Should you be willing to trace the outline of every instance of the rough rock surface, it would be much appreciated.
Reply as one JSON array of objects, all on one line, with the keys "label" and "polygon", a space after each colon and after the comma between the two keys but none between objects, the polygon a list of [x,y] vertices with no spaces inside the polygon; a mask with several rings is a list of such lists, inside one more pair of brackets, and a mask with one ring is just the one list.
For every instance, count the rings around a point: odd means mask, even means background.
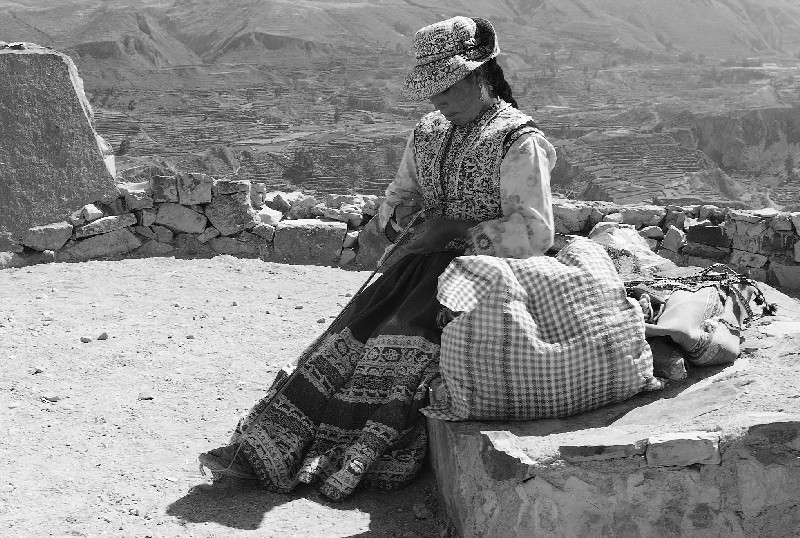
[{"label": "rough rock surface", "polygon": [[336,262],[341,251],[344,238],[347,231],[347,225],[342,222],[323,221],[314,219],[282,220],[277,227],[274,240],[274,251],[271,256],[271,260],[292,263],[317,263],[324,264]]},{"label": "rough rock surface", "polygon": [[[0,168],[0,237],[7,233],[16,237],[29,227],[63,220],[75,209],[89,202],[110,199],[117,195],[113,175],[113,157],[104,155],[110,148],[95,132],[92,123],[92,110],[84,94],[82,81],[71,59],[64,54],[30,44],[23,50],[0,48],[0,79],[2,83],[0,94]],[[8,247],[0,239],[0,251]]]}]

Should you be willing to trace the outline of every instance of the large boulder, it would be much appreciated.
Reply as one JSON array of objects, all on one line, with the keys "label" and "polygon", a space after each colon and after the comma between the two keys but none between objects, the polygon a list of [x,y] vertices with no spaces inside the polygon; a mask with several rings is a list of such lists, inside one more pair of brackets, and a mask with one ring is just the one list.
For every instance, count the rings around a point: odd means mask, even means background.
[{"label": "large boulder", "polygon": [[29,227],[63,220],[77,207],[81,207],[88,202],[112,200],[117,194],[114,178],[114,159],[110,152],[110,147],[94,130],[92,109],[84,94],[82,81],[72,60],[64,54],[32,44],[1,44],[0,50],[0,164],[0,251],[9,247],[3,237],[16,237]]}]

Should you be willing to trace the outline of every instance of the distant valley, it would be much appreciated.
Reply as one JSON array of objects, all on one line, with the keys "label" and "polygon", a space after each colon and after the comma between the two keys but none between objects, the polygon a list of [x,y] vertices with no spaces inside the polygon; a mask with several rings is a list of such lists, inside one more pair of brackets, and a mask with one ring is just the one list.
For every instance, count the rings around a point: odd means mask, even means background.
[{"label": "distant valley", "polygon": [[380,193],[394,174],[408,131],[430,105],[400,100],[399,88],[411,60],[408,50],[416,28],[458,13],[488,17],[497,27],[503,51],[500,60],[523,110],[533,115],[559,149],[559,165],[553,177],[554,190],[566,196],[627,202],[710,202],[800,209],[800,4],[794,0],[588,0],[424,1],[402,0],[353,1],[211,0],[69,0],[47,3],[37,0],[0,0],[0,41],[29,41],[67,52],[77,64],[93,106],[98,132],[113,145],[122,175],[134,175],[138,166],[165,161],[174,167],[265,182],[270,188],[301,188],[330,192],[350,191]]}]

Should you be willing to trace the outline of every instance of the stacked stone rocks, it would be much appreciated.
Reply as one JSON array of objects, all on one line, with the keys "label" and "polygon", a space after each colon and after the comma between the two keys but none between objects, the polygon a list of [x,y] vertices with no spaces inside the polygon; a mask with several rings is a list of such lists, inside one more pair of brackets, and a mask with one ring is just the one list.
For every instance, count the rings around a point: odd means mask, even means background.
[{"label": "stacked stone rocks", "polygon": [[[53,251],[51,258],[64,261],[79,261],[102,257],[203,256],[223,254],[281,262],[306,264],[374,266],[388,243],[372,219],[383,199],[377,196],[267,192],[264,185],[245,180],[217,179],[202,173],[168,173],[154,167],[138,174],[137,180],[118,185],[120,195],[111,205],[89,204],[71,214],[65,221],[27,229],[21,243],[31,252]],[[558,200],[553,205],[557,235],[554,250],[558,250],[574,235],[586,235],[601,221],[635,228],[654,252],[681,266],[706,267],[714,263],[724,263],[740,273],[771,284],[800,290],[800,213],[782,213],[772,209],[744,210],[705,205],[684,206],[620,205],[607,202]],[[34,255],[31,261],[44,261]]]},{"label": "stacked stone rocks", "polygon": [[760,281],[788,288],[800,289],[800,213],[784,213],[773,209],[747,210],[726,208],[709,205],[677,206],[640,205],[636,206],[621,205],[605,202],[592,202],[558,201],[553,205],[557,236],[556,247],[561,247],[573,234],[586,235],[598,222],[612,222],[635,227],[646,240],[653,251],[681,266],[706,267],[715,263],[723,263],[740,273]]},{"label": "stacked stone rocks", "polygon": [[28,229],[20,240],[27,253],[44,252],[57,261],[81,261],[99,258],[170,256],[210,256],[222,254],[291,263],[312,264],[349,264],[356,258],[355,248],[359,230],[376,212],[381,201],[377,196],[333,195],[317,197],[299,192],[267,192],[263,185],[235,179],[217,179],[202,173],[173,173],[154,166],[139,172],[135,181],[119,184],[119,197],[110,204],[89,204],[75,211],[63,221]]}]

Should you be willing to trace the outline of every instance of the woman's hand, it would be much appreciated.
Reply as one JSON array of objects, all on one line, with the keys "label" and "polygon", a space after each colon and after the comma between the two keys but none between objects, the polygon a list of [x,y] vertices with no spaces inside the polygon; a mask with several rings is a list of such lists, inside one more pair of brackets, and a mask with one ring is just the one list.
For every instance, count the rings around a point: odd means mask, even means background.
[{"label": "woman's hand", "polygon": [[478,223],[471,221],[442,218],[435,218],[413,226],[410,231],[410,239],[405,243],[404,248],[408,251],[415,254],[424,254],[442,251],[447,244],[454,239],[465,238],[467,230]]}]

